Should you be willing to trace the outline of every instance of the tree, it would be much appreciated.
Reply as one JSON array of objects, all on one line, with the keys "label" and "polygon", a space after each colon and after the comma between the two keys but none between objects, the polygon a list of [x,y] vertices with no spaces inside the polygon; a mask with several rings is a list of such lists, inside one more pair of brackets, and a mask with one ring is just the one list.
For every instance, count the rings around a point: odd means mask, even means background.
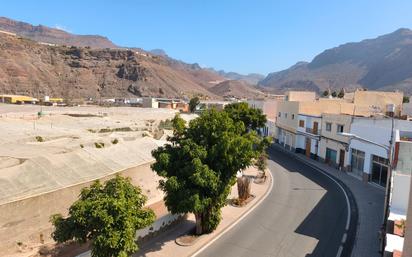
[{"label": "tree", "polygon": [[410,100],[409,96],[403,96],[403,103],[409,103],[410,101]]},{"label": "tree", "polygon": [[117,176],[108,181],[103,185],[98,181],[94,182],[90,187],[82,189],[79,199],[70,207],[68,217],[64,219],[61,214],[52,215],[51,221],[55,227],[55,231],[51,234],[54,240],[61,243],[71,240],[81,243],[91,240],[92,244],[92,257],[105,257],[120,256],[125,257],[136,251],[138,247],[135,241],[135,234],[137,229],[143,228],[151,224],[155,219],[155,215],[153,211],[149,209],[143,208],[148,198],[141,193],[141,189],[131,184],[130,179]]},{"label": "tree", "polygon": [[231,188],[235,184],[237,171],[244,169],[252,164],[253,159],[257,157],[262,148],[263,139],[257,136],[255,131],[244,133],[245,128],[243,122],[232,120],[227,112],[212,109],[204,112],[197,118],[191,121],[186,128],[183,121],[178,115],[173,119],[174,129],[173,136],[167,139],[171,142],[151,152],[156,161],[151,168],[166,180],[160,180],[160,187],[165,193],[164,201],[169,211],[173,213],[194,213],[196,220],[196,234],[209,233],[216,229],[221,219],[221,209],[225,204]]},{"label": "tree", "polygon": [[255,130],[264,127],[267,120],[265,115],[263,114],[261,109],[253,108],[249,107],[248,103],[244,102],[234,103],[225,106],[224,110],[230,117],[230,118],[236,122],[242,122],[245,128],[245,132],[248,130]]},{"label": "tree", "polygon": [[345,94],[343,87],[338,94],[337,97],[339,98],[343,98]]},{"label": "tree", "polygon": [[194,113],[193,112],[197,109],[196,108],[200,103],[199,97],[195,96],[197,97],[194,97],[190,100],[189,104],[189,108],[190,112]]},{"label": "tree", "polygon": [[337,97],[337,95],[336,91],[333,91],[331,95],[333,97]]},{"label": "tree", "polygon": [[255,163],[255,165],[260,172],[262,172],[264,178],[266,176],[265,171],[267,167],[267,160],[268,156],[266,152],[262,152],[256,160]]},{"label": "tree", "polygon": [[322,95],[322,96],[326,97],[329,96],[329,91],[327,90],[325,90]]}]

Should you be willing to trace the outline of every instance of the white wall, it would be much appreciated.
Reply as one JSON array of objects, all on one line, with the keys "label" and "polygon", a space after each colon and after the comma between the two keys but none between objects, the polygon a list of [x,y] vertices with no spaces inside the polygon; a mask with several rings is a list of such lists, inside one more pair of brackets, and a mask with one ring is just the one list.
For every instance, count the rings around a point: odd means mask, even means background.
[{"label": "white wall", "polygon": [[391,210],[396,211],[397,213],[406,215],[408,207],[409,200],[410,180],[411,180],[410,175],[398,174],[395,172],[393,177],[393,181],[391,199]]},{"label": "white wall", "polygon": [[[374,142],[380,144],[389,146],[389,143],[391,135],[391,120],[389,119],[356,118],[352,122],[350,133]],[[350,148],[360,150],[365,152],[365,157],[364,172],[370,175],[371,171],[372,155],[376,155],[387,159],[387,154],[386,150],[381,147],[365,142],[354,139],[350,143]],[[395,120],[395,128],[394,130],[398,129],[406,131],[412,131],[412,123],[408,121],[400,120]]]}]

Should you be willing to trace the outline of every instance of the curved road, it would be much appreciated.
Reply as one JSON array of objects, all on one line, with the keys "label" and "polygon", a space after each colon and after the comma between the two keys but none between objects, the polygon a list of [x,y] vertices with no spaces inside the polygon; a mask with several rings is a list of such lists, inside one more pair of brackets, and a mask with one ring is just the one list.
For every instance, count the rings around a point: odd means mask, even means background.
[{"label": "curved road", "polygon": [[[271,149],[269,153],[271,159],[268,164],[272,174],[274,183],[273,189],[262,203],[239,223],[203,251],[199,253],[197,257],[297,257],[303,256],[310,257],[318,256],[333,257],[337,256],[345,230],[348,215],[347,202],[344,194],[337,184],[324,175],[310,167],[296,160],[282,151]],[[341,256],[348,256],[351,248],[345,246]],[[351,231],[350,235],[354,235],[355,231]],[[356,222],[356,219],[352,219],[351,223]],[[346,244],[350,244],[349,238]]]}]

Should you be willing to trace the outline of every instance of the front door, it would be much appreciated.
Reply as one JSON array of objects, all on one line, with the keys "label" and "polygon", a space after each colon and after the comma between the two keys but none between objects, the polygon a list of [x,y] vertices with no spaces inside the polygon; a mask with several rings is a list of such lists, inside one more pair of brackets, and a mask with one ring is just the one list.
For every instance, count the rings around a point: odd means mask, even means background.
[{"label": "front door", "polygon": [[341,149],[340,151],[339,162],[339,166],[342,170],[344,168],[345,152],[345,151]]},{"label": "front door", "polygon": [[314,122],[313,125],[312,133],[317,135],[318,133],[318,122]]},{"label": "front door", "polygon": [[306,148],[305,152],[306,156],[310,158],[311,150],[311,140],[310,138],[306,138]]}]

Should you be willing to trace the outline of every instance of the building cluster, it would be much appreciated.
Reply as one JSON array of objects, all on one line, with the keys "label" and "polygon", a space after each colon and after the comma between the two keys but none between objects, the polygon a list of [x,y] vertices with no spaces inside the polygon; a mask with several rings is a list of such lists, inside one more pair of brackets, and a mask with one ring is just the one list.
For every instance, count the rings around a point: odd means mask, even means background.
[{"label": "building cluster", "polygon": [[0,95],[0,103],[15,104],[35,104],[50,105],[48,106],[55,105],[64,105],[65,103],[63,98],[52,98],[48,96],[46,96],[42,99],[38,100],[40,99],[34,97],[22,95],[18,95],[2,94],[4,95]]},{"label": "building cluster", "polygon": [[[412,215],[412,200],[410,187],[412,166],[412,123],[409,119],[410,114],[403,111],[403,92],[356,91],[352,93],[348,93],[342,98],[317,98],[315,92],[306,92],[290,91],[282,98],[259,100],[248,100],[249,106],[262,109],[268,119],[266,126],[262,130],[263,134],[274,138],[275,142],[288,150],[305,155],[310,158],[326,163],[335,168],[337,172],[346,172],[358,179],[381,188],[387,192],[387,198],[385,202],[383,235],[385,256],[412,256],[412,226],[409,234],[404,232],[404,225],[408,215]],[[407,252],[402,255],[402,251]],[[409,240],[410,244],[405,243]]]}]

